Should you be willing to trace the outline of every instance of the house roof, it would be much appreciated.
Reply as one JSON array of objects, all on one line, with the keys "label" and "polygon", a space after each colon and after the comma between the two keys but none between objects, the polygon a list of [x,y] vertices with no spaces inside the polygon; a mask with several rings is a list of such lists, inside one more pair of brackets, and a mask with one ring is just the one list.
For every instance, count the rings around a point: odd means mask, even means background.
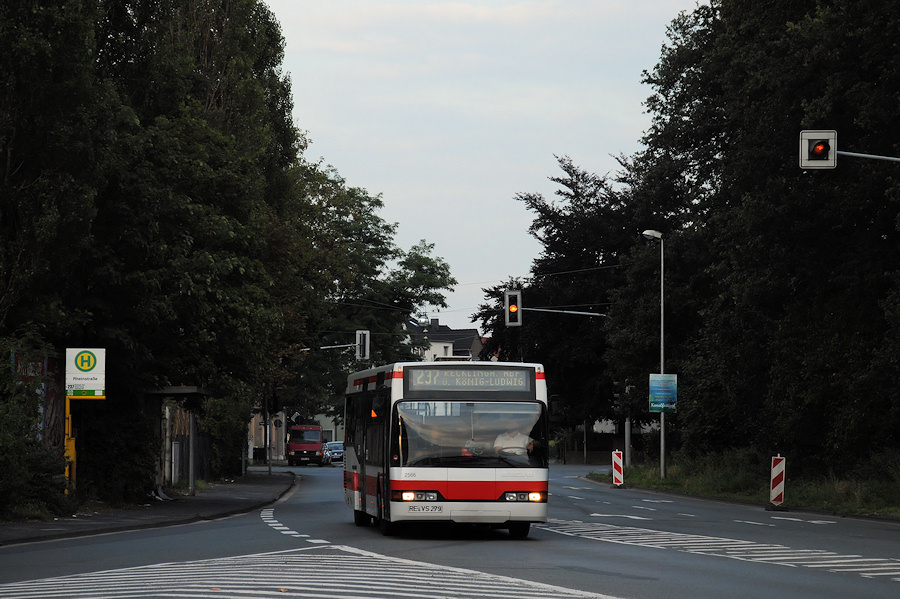
[{"label": "house roof", "polygon": [[410,336],[418,341],[423,340],[433,343],[452,343],[454,356],[469,356],[473,354],[473,345],[476,341],[481,344],[481,336],[476,329],[453,329],[448,326],[440,324],[438,319],[432,319],[427,323],[409,321],[408,326]]}]

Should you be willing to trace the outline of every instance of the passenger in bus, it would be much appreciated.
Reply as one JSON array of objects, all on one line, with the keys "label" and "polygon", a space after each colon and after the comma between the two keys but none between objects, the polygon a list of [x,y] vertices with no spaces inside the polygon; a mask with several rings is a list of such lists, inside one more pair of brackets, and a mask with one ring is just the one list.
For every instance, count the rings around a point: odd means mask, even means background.
[{"label": "passenger in bus", "polygon": [[534,446],[534,439],[522,433],[516,427],[511,427],[505,432],[498,435],[494,443],[494,449],[498,452],[504,451],[508,453],[513,453],[517,455],[525,455],[533,450]]}]

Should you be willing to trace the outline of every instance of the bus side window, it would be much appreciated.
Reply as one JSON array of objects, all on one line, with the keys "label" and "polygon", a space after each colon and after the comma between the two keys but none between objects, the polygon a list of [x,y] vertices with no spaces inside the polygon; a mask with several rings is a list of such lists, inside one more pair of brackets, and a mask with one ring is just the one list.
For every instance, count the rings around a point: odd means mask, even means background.
[{"label": "bus side window", "polygon": [[353,445],[355,442],[356,431],[355,433],[356,414],[355,403],[351,398],[347,398],[345,405],[345,444],[349,445]]}]

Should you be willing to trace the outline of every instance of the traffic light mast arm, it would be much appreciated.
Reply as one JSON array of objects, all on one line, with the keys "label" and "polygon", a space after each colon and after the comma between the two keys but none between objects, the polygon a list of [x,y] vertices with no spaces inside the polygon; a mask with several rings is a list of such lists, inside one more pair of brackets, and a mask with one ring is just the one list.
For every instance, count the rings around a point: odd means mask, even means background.
[{"label": "traffic light mast arm", "polygon": [[[348,348],[353,347],[357,348],[357,359],[369,359],[369,330],[358,330],[355,332],[357,340],[355,343],[320,346],[318,350]],[[315,348],[300,348],[299,351],[306,352],[310,351]]]},{"label": "traffic light mast arm", "polygon": [[900,162],[900,158],[880,155],[843,151],[837,149],[837,130],[802,130],[800,134],[800,167],[804,169],[831,169],[836,167],[836,159],[837,155],[897,162]]},{"label": "traffic light mast arm", "polygon": [[600,316],[607,317],[607,314],[598,313],[577,311],[559,310],[552,309],[530,308],[520,307],[519,309],[523,311],[532,311],[543,312],[556,313],[577,315],[592,316]]},{"label": "traffic light mast arm", "polygon": [[863,158],[883,160],[889,161],[900,162],[900,158],[894,157],[867,154],[843,151],[836,151],[836,154],[840,155]]}]

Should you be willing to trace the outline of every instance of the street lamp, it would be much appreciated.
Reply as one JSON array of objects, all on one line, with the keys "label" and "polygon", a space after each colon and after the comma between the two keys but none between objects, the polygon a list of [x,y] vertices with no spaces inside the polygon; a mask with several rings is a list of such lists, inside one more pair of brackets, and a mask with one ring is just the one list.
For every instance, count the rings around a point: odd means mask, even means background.
[{"label": "street lamp", "polygon": [[[664,247],[663,234],[655,230],[646,230],[642,232],[643,237],[650,240],[659,240],[660,244],[660,374],[664,374],[664,359],[665,355],[664,346]],[[660,476],[662,479],[666,478],[665,451],[665,411],[660,411]]]}]

